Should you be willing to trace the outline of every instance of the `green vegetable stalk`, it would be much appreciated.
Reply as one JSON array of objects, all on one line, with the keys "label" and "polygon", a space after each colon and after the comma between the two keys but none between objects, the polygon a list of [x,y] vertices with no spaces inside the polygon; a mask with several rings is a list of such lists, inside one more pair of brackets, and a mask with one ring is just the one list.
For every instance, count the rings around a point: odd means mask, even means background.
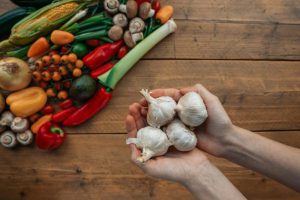
[{"label": "green vegetable stalk", "polygon": [[157,44],[171,33],[175,32],[177,26],[174,20],[172,19],[166,23],[147,37],[147,38],[142,41],[135,47],[122,59],[108,72],[98,77],[100,83],[112,89],[114,89],[116,85],[121,79],[139,60],[149,51]]}]

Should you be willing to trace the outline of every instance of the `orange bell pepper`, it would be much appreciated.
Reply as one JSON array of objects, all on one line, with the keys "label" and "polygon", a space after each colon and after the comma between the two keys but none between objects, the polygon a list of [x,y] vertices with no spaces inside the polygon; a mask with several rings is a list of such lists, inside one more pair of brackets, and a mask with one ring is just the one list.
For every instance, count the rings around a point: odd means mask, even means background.
[{"label": "orange bell pepper", "polygon": [[22,118],[28,117],[36,113],[42,109],[45,105],[47,101],[47,96],[43,89],[38,87],[30,87],[11,94],[7,97],[6,102],[10,107],[11,112],[15,115],[19,117],[24,117]]},{"label": "orange bell pepper", "polygon": [[54,115],[50,114],[49,115],[45,115],[40,118],[34,123],[33,123],[31,127],[31,131],[35,134],[37,134],[41,126],[48,122],[50,122],[52,120],[52,116]]}]

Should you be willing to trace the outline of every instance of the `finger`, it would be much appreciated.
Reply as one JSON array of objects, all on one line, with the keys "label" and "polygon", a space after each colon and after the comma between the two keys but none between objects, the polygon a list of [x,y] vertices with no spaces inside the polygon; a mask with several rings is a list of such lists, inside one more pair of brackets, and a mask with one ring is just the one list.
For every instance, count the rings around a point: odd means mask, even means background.
[{"label": "finger", "polygon": [[140,104],[136,103],[132,104],[129,108],[129,112],[133,117],[135,121],[137,130],[141,129],[141,128],[145,127],[146,123],[145,125],[143,117],[141,114],[141,110],[142,108]]},{"label": "finger", "polygon": [[193,91],[198,93],[203,99],[205,103],[216,100],[217,98],[217,97],[207,90],[204,86],[200,84],[196,84],[195,86],[181,89],[180,91],[182,95],[184,95],[189,92],[192,92]]},{"label": "finger", "polygon": [[128,138],[136,138],[137,130],[135,121],[133,117],[134,116],[128,115],[127,115],[125,124],[126,126],[126,130],[128,134]]},{"label": "finger", "polygon": [[174,88],[170,88],[168,89],[158,89],[152,90],[150,94],[151,94],[152,97],[157,98],[163,96],[168,96],[172,98],[176,101],[178,101],[181,97],[182,96],[180,92],[180,90]]}]

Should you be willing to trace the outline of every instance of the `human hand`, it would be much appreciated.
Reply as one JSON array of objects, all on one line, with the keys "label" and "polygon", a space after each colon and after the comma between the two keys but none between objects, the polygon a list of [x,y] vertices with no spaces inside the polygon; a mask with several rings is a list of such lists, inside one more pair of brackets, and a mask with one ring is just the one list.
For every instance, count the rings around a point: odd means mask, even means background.
[{"label": "human hand", "polygon": [[195,131],[198,140],[197,147],[213,155],[218,156],[224,156],[226,149],[226,145],[230,137],[233,135],[235,127],[232,123],[224,108],[218,98],[218,97],[209,92],[207,89],[200,84],[198,84],[192,87],[186,88],[180,90],[182,96],[183,95],[191,91],[197,92],[202,98],[206,106],[208,114],[208,117],[204,123],[200,126],[195,129]]},{"label": "human hand", "polygon": [[[144,163],[139,162],[137,159],[141,154],[141,151],[137,148],[135,144],[130,144],[131,152],[131,160],[141,168],[145,173],[155,177],[177,182],[184,184],[193,179],[194,176],[199,173],[199,169],[201,166],[208,165],[209,161],[202,151],[198,149],[188,152],[180,152],[173,149],[163,156],[153,158]],[[145,117],[146,111],[144,110],[145,102],[141,100],[141,103],[136,103],[132,104],[129,108],[129,113],[126,119],[126,127],[128,134],[128,138],[135,138],[138,130],[146,126],[146,119]],[[151,95],[154,97],[165,96],[170,96],[177,101],[181,96],[179,90],[173,89],[166,89],[164,90],[160,89],[152,91]]]}]

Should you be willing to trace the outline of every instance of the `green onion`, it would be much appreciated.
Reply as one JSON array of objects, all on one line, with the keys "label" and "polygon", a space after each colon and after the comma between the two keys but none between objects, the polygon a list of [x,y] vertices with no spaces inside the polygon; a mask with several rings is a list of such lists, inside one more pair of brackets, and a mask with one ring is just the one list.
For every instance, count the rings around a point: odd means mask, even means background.
[{"label": "green onion", "polygon": [[107,35],[107,31],[105,30],[101,30],[101,31],[86,33],[79,35],[75,36],[75,40],[78,41],[82,41],[92,39],[96,39]]},{"label": "green onion", "polygon": [[127,72],[150,50],[163,39],[176,30],[177,26],[174,20],[172,19],[171,19],[157,30],[151,34],[146,38],[142,41],[135,47],[122,59],[106,74],[102,75],[98,77],[99,81],[104,85],[112,89],[114,89],[116,85]]},{"label": "green onion", "polygon": [[100,37],[99,39],[105,42],[112,43],[114,43],[114,41],[107,37]]},{"label": "green onion", "polygon": [[101,25],[103,26],[98,26],[90,28],[80,31],[77,33],[78,35],[86,33],[98,31],[102,30],[106,30],[107,29],[107,25]]},{"label": "green onion", "polygon": [[20,49],[13,51],[7,52],[6,55],[12,57],[22,58],[26,58],[27,57],[27,53],[30,47],[30,45],[26,45],[28,46],[23,47]]},{"label": "green onion", "polygon": [[62,30],[66,30],[67,28],[75,23],[86,16],[88,12],[88,9],[84,9],[86,10],[81,10],[66,23],[59,29]]}]

